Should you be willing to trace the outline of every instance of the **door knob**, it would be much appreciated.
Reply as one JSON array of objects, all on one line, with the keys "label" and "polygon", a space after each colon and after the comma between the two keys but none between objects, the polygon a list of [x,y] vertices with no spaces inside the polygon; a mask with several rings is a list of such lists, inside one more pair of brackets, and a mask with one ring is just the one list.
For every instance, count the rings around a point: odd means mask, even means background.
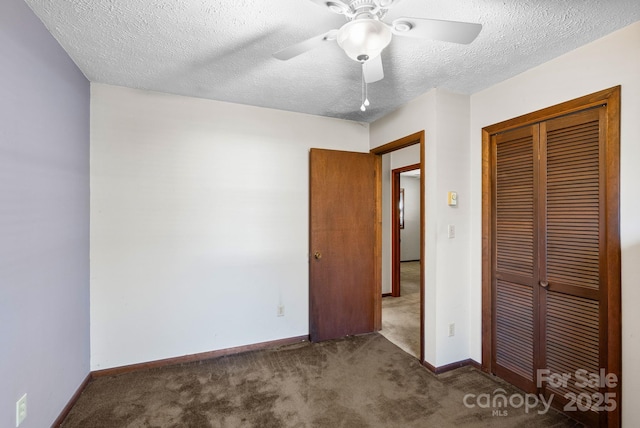
[{"label": "door knob", "polygon": [[540,286],[546,289],[548,289],[549,285],[549,283],[545,281],[540,281]]},{"label": "door knob", "polygon": [[320,259],[322,258],[322,254],[318,251],[317,250],[314,254],[314,258],[319,260]]}]

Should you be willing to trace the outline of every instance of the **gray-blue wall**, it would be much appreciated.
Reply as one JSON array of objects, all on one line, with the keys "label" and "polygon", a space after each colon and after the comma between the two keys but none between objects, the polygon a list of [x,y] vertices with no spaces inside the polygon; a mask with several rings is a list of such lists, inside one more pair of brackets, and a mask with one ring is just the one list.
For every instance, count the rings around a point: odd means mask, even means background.
[{"label": "gray-blue wall", "polygon": [[0,427],[15,427],[15,402],[26,392],[28,396],[28,416],[21,428],[50,426],[89,372],[89,124],[90,94],[89,83],[39,20],[22,0],[0,0]]}]

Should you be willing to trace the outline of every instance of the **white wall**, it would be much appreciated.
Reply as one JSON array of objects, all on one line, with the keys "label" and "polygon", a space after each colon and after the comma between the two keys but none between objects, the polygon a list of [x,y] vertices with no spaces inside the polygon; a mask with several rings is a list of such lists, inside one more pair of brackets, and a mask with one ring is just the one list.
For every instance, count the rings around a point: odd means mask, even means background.
[{"label": "white wall", "polygon": [[[435,257],[435,240],[430,238],[434,233],[434,223],[432,219],[430,208],[432,204],[428,195],[432,195],[435,182],[433,174],[428,174],[435,168],[435,145],[430,141],[435,134],[436,108],[436,91],[432,90],[416,99],[392,113],[372,123],[370,127],[370,147],[375,148],[425,129],[425,197],[426,218],[425,231],[425,285],[424,289],[425,313],[424,357],[426,361],[433,362],[435,358],[435,312],[432,308],[431,302],[435,302]],[[387,230],[383,227],[383,251],[385,243],[384,236],[390,236],[390,225],[391,219],[389,214]],[[391,264],[391,252],[389,252],[389,260],[383,259],[383,263]],[[391,270],[389,266],[388,282],[391,283]],[[400,166],[393,164],[390,169],[396,168]],[[383,287],[386,279],[383,275]],[[391,245],[390,237],[387,245]],[[391,205],[387,204],[383,208]],[[415,163],[411,162],[404,165]],[[389,293],[391,288],[389,284]]]},{"label": "white wall", "polygon": [[[469,97],[434,89],[372,124],[370,130],[370,143],[373,148],[425,129],[425,205],[426,211],[425,262],[425,361],[437,366],[469,358],[468,339],[469,321],[467,316],[469,271],[468,267],[469,255],[469,162],[468,149]],[[460,200],[458,208],[447,207],[446,195],[449,190],[457,190]],[[456,239],[447,239],[447,224],[456,224]],[[456,323],[456,335],[452,338],[447,336],[449,323]]]},{"label": "white wall", "polygon": [[388,154],[391,158],[391,170],[393,170],[408,166],[410,165],[419,164],[421,160],[420,157],[420,144],[415,144],[392,152]]},{"label": "white wall", "polygon": [[400,257],[401,261],[411,261],[420,260],[420,177],[401,175],[400,180],[400,187],[404,189],[404,228],[400,230],[401,245],[400,246]]},{"label": "white wall", "polygon": [[640,393],[640,371],[633,369],[640,354],[640,335],[636,334],[640,322],[640,312],[636,309],[640,298],[640,194],[638,190],[640,181],[640,76],[640,21],[632,25],[515,77],[471,96],[471,126],[470,130],[472,227],[471,234],[471,280],[468,291],[470,298],[470,356],[480,362],[481,355],[481,128],[486,126],[617,85],[622,85],[621,136],[621,235],[622,257],[623,400],[623,425],[632,426],[640,420],[640,407],[635,404]]},{"label": "white wall", "polygon": [[[368,152],[368,125],[289,112],[92,84],[91,124],[91,366],[94,370],[298,336],[308,334],[308,150],[312,147]],[[285,317],[276,317],[278,304],[285,305]]]},{"label": "white wall", "polygon": [[0,204],[0,427],[15,427],[15,402],[27,392],[27,417],[21,427],[50,427],[89,372],[89,83],[39,20],[22,0],[1,0],[0,5]]}]

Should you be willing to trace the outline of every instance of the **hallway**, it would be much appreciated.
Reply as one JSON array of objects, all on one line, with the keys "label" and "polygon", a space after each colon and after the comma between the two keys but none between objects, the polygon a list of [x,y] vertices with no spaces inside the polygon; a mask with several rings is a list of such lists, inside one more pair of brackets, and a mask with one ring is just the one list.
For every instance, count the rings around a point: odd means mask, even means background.
[{"label": "hallway", "polygon": [[380,333],[390,341],[414,357],[419,358],[420,354],[420,283],[420,261],[401,262],[401,297],[395,297],[388,296],[382,299],[382,329]]}]

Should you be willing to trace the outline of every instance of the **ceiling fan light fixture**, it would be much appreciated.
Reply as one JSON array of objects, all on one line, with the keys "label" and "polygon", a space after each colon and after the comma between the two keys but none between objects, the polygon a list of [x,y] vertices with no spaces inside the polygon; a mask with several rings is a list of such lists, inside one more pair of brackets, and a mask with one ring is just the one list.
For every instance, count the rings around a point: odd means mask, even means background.
[{"label": "ceiling fan light fixture", "polygon": [[337,37],[337,43],[345,52],[352,59],[359,62],[364,62],[372,58],[376,58],[391,41],[392,33],[389,27],[381,21],[374,19],[358,19],[347,23],[339,31]]}]

